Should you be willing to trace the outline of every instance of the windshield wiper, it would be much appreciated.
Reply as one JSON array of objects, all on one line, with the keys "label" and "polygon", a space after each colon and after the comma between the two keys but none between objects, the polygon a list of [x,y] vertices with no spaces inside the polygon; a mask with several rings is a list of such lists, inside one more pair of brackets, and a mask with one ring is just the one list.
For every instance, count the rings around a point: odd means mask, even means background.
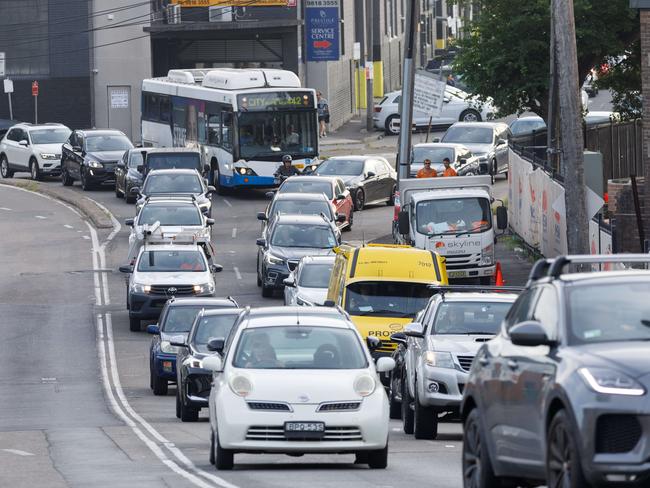
[{"label": "windshield wiper", "polygon": [[393,316],[401,318],[405,318],[413,316],[411,315],[413,314],[402,312],[382,309],[380,310],[362,311],[354,312],[353,315],[361,316],[374,315],[381,315],[381,314]]}]

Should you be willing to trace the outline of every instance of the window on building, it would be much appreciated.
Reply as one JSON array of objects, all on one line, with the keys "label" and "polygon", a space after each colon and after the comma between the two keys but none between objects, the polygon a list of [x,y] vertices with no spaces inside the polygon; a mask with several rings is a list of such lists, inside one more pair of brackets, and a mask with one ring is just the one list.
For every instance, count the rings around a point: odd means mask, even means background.
[{"label": "window on building", "polygon": [[6,76],[48,75],[50,58],[49,47],[48,0],[2,0],[0,4],[0,51],[6,53]]}]

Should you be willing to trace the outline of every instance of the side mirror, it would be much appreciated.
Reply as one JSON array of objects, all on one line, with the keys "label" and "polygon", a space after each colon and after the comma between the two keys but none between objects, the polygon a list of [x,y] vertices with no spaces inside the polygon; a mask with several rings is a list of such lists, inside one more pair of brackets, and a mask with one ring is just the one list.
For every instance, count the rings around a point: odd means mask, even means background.
[{"label": "side mirror", "polygon": [[496,143],[497,146],[503,145],[508,143],[507,142],[505,139],[498,139]]},{"label": "side mirror", "polygon": [[173,346],[177,347],[186,348],[188,347],[186,340],[186,339],[183,338],[180,342],[178,339],[174,338],[170,341],[170,345]]},{"label": "side mirror", "polygon": [[368,348],[371,352],[381,347],[381,340],[378,338],[374,336],[368,336],[366,339],[366,343]]},{"label": "side mirror", "polygon": [[216,188],[213,186],[211,185],[207,187],[207,194],[211,194],[216,193]]},{"label": "side mirror", "polygon": [[424,328],[422,324],[417,322],[412,322],[407,324],[404,330],[405,336],[417,338],[424,338]]},{"label": "side mirror", "polygon": [[129,192],[130,195],[135,196],[139,196],[140,194],[140,188],[138,187],[132,187]]},{"label": "side mirror", "polygon": [[336,222],[342,223],[346,221],[346,217],[344,214],[338,213],[336,215]]},{"label": "side mirror", "polygon": [[284,285],[290,287],[294,287],[295,285],[295,279],[291,276],[284,279],[283,282]]},{"label": "side mirror", "polygon": [[213,372],[221,372],[223,368],[222,359],[217,355],[211,355],[202,360],[203,368],[209,370]]},{"label": "side mirror", "polygon": [[275,192],[273,191],[269,191],[265,193],[266,198],[271,199],[273,199],[275,196]]},{"label": "side mirror", "polygon": [[444,97],[443,100],[444,103],[448,103],[450,102],[450,98],[448,97]]},{"label": "side mirror", "polygon": [[126,226],[133,227],[134,225],[134,218],[128,218],[127,220],[126,218],[124,222]]},{"label": "side mirror", "polygon": [[497,226],[498,230],[503,230],[507,229],[508,225],[508,217],[507,208],[502,205],[496,208]]},{"label": "side mirror", "polygon": [[211,272],[214,273],[218,273],[223,271],[223,266],[219,264],[212,264],[210,267]]},{"label": "side mirror", "polygon": [[549,339],[542,325],[538,321],[534,321],[525,321],[515,325],[510,329],[509,334],[512,344],[519,346],[527,346],[532,347],[545,345],[548,346],[552,346],[556,344],[556,341]]},{"label": "side mirror", "polygon": [[149,324],[146,329],[147,333],[154,335],[158,335],[160,334],[160,330],[158,324]]},{"label": "side mirror", "polygon": [[463,165],[467,163],[467,159],[465,158],[461,158],[459,161],[460,165]]},{"label": "side mirror", "polygon": [[126,168],[126,166],[124,162],[122,161],[118,161],[116,165],[116,167],[122,169]]},{"label": "side mirror", "polygon": [[344,200],[346,198],[345,195],[341,194],[339,194],[336,196],[336,200]]},{"label": "side mirror", "polygon": [[479,172],[482,176],[483,175],[489,174],[489,166],[487,162],[480,162],[479,165]]},{"label": "side mirror", "polygon": [[215,220],[211,218],[207,218],[206,221],[206,225],[211,226],[213,226],[215,224]]},{"label": "side mirror", "polygon": [[207,173],[211,171],[211,166],[207,164],[206,163],[203,167],[204,172]]},{"label": "side mirror", "polygon": [[370,171],[366,174],[366,179],[368,179],[376,176],[376,174],[374,172]]},{"label": "side mirror", "polygon": [[145,169],[144,165],[138,165],[136,168],[137,171],[142,174],[144,173],[144,167]]},{"label": "side mirror", "polygon": [[225,339],[223,338],[213,338],[208,341],[207,346],[208,351],[220,353],[222,353],[224,348],[225,343]]},{"label": "side mirror", "polygon": [[390,339],[394,342],[396,342],[405,346],[407,345],[407,336],[402,332],[397,332],[392,334],[391,333]]},{"label": "side mirror", "polygon": [[265,212],[258,212],[257,215],[257,219],[261,221],[265,221],[268,220],[268,219]]},{"label": "side mirror", "polygon": [[119,267],[119,271],[122,273],[127,273],[129,274],[133,272],[133,268],[135,268],[131,265],[123,265]]},{"label": "side mirror", "polygon": [[409,216],[408,211],[403,210],[398,213],[398,230],[400,234],[404,235],[408,235],[410,231],[410,227]]},{"label": "side mirror", "polygon": [[376,369],[378,373],[382,373],[386,372],[391,371],[395,368],[396,364],[394,359],[390,357],[381,357],[377,359],[376,365]]},{"label": "side mirror", "polygon": [[335,303],[333,300],[326,300],[323,305],[326,307],[335,307],[336,304]]},{"label": "side mirror", "polygon": [[261,247],[265,247],[266,245],[266,239],[262,238],[258,238],[256,241],[256,245]]}]

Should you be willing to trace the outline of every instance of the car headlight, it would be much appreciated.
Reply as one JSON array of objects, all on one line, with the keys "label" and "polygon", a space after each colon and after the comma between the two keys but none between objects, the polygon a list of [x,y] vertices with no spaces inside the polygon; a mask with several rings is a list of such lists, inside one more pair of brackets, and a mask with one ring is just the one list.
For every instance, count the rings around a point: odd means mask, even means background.
[{"label": "car headlight", "polygon": [[43,159],[47,160],[51,160],[60,159],[61,156],[53,153],[41,153],[40,156]]},{"label": "car headlight", "polygon": [[282,265],[285,263],[284,259],[279,257],[277,257],[271,254],[266,254],[265,258],[269,264]]},{"label": "car headlight", "polygon": [[299,296],[296,299],[296,301],[297,305],[306,306],[313,306],[315,305],[311,302]]},{"label": "car headlight", "polygon": [[138,283],[133,283],[130,288],[131,292],[138,293],[149,293],[151,290],[151,285],[140,284]]},{"label": "car headlight", "polygon": [[355,392],[359,395],[363,397],[367,397],[373,393],[376,387],[376,380],[371,376],[367,374],[362,374],[355,379],[353,386]]},{"label": "car headlight", "polygon": [[592,390],[598,393],[617,395],[637,396],[641,396],[645,394],[645,388],[635,380],[627,375],[619,371],[602,368],[580,368],[578,372]]},{"label": "car headlight", "polygon": [[91,160],[87,161],[87,166],[91,168],[101,168],[104,166],[99,162],[94,160]]},{"label": "car headlight", "polygon": [[447,352],[433,351],[426,351],[424,358],[425,363],[429,366],[443,368],[455,369],[455,367],[451,353]]},{"label": "car headlight", "polygon": [[243,397],[249,396],[253,389],[253,385],[251,381],[245,376],[241,375],[236,375],[230,379],[229,384],[232,391],[237,395]]},{"label": "car headlight", "polygon": [[195,293],[213,293],[215,289],[215,286],[211,283],[207,283],[205,284],[195,285],[194,284],[193,289]]},{"label": "car headlight", "polygon": [[161,352],[171,354],[177,354],[179,353],[181,348],[180,348],[176,346],[171,346],[170,342],[168,341],[161,341],[160,346]]},{"label": "car headlight", "polygon": [[490,244],[482,249],[480,264],[482,266],[489,266],[494,264],[494,245]]}]

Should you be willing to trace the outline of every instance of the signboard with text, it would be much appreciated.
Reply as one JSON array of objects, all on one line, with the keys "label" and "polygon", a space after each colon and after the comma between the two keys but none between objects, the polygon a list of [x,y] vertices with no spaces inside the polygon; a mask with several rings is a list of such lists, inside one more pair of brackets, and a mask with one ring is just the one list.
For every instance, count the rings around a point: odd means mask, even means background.
[{"label": "signboard with text", "polygon": [[335,61],[339,60],[340,54],[340,27],[339,0],[306,0],[305,9],[306,61]]},{"label": "signboard with text", "polygon": [[0,77],[4,77],[5,75],[5,54],[4,52],[0,52]]},{"label": "signboard with text", "polygon": [[418,70],[415,75],[414,81],[413,106],[414,110],[435,118],[439,116],[442,110],[444,102],[444,96],[446,85],[446,81],[440,81],[434,76],[422,70]]}]

